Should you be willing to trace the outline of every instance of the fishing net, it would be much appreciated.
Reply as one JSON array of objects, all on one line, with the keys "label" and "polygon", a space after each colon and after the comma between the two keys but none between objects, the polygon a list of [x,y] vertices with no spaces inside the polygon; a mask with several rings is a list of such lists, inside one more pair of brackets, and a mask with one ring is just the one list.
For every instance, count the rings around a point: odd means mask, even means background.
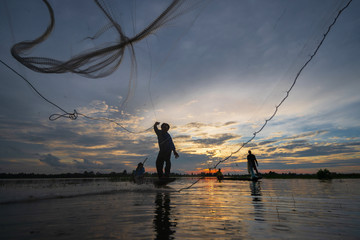
[{"label": "fishing net", "polygon": [[116,22],[111,15],[110,10],[106,8],[106,4],[102,1],[94,0],[97,5],[109,22],[109,24],[92,38],[97,38],[105,31],[111,29],[115,30],[118,35],[118,42],[98,49],[92,49],[84,53],[77,55],[66,61],[61,61],[53,58],[39,57],[25,57],[26,53],[33,48],[45,41],[54,29],[55,23],[55,18],[53,9],[47,0],[44,0],[50,16],[50,22],[45,32],[40,36],[34,40],[30,41],[23,41],[16,44],[11,48],[11,52],[14,58],[18,60],[22,64],[32,70],[43,73],[63,73],[70,72],[82,75],[86,77],[95,78],[99,78],[107,76],[115,71],[121,63],[126,49],[128,49],[131,56],[131,60],[135,66],[135,55],[133,45],[137,42],[156,32],[160,28],[174,19],[184,11],[182,7],[186,1],[174,0],[160,15],[141,31],[132,37],[128,37],[124,32],[121,25]]}]

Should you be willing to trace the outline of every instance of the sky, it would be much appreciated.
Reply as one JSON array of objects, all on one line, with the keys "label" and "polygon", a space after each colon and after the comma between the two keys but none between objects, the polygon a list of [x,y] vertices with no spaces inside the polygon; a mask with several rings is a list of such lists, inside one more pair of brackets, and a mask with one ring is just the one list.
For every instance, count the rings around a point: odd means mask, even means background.
[{"label": "sky", "polygon": [[[360,14],[360,1],[354,0],[338,19],[313,59],[302,71],[289,95],[273,117],[251,142],[245,145],[273,114],[276,108],[289,90],[301,68],[314,52],[339,10],[346,5],[347,1],[329,0],[314,1],[308,0],[264,0],[186,1],[175,17],[152,34],[134,44],[136,63],[136,74],[132,74],[131,51],[125,51],[122,63],[112,74],[101,78],[90,78],[73,73],[37,73],[18,62],[10,53],[11,47],[18,42],[36,39],[46,30],[50,20],[46,5],[41,0],[2,0],[0,4],[0,59],[29,81],[44,97],[69,112],[77,111],[90,117],[111,119],[120,125],[104,120],[95,120],[79,116],[75,121],[65,117],[50,122],[49,115],[63,113],[39,96],[25,81],[6,66],[0,64],[0,173],[60,173],[89,171],[107,173],[134,170],[139,162],[146,160],[145,169],[149,172],[155,172],[155,163],[158,151],[157,139],[152,127],[156,121],[170,123],[170,132],[180,157],[176,159],[172,157],[172,172],[183,173],[205,172],[221,160],[231,157],[217,166],[225,173],[247,174],[246,159],[248,149],[258,158],[260,172],[313,173],[325,168],[337,173],[360,173],[360,80]],[[76,55],[116,43],[121,38],[114,28],[108,30],[109,20],[93,1],[49,0],[55,15],[55,28],[46,40],[28,52],[27,56],[46,57],[65,61]],[[109,1],[103,1],[114,20],[119,23],[127,37],[135,36],[164,11],[171,1]]]}]

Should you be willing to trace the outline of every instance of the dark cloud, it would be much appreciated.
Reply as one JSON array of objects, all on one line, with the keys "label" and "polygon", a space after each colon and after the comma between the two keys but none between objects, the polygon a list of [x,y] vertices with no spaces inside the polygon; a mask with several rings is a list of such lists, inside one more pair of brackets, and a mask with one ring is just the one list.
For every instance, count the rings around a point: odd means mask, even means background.
[{"label": "dark cloud", "polygon": [[316,131],[306,132],[304,133],[292,136],[283,138],[280,140],[292,140],[302,138],[313,138],[322,134],[325,134],[329,132],[326,130],[318,130]]},{"label": "dark cloud", "polygon": [[223,126],[226,126],[238,124],[237,123],[236,121],[230,121],[225,123],[224,122]]},{"label": "dark cloud", "polygon": [[184,140],[191,139],[191,136],[189,135],[177,135],[176,137],[175,135],[173,139]]},{"label": "dark cloud", "polygon": [[44,163],[45,163],[50,166],[55,167],[65,167],[68,165],[63,163],[62,163],[58,157],[52,155],[52,154],[49,154],[42,156],[39,160]]},{"label": "dark cloud", "polygon": [[83,129],[81,128],[76,128],[72,126],[65,127],[54,123],[51,127],[46,126],[42,126],[42,130],[33,131],[31,130],[22,136],[18,136],[26,140],[33,142],[44,142],[51,141],[56,138],[56,141],[60,141],[65,143],[70,142],[73,144],[86,147],[91,146],[102,145],[106,145],[109,140],[105,135],[100,132],[95,134],[87,135],[82,133]]},{"label": "dark cloud", "polygon": [[[353,153],[358,152],[358,151],[351,147],[350,147],[348,143],[336,143],[332,144],[328,144],[312,145],[307,145],[308,149],[304,150],[296,151],[295,156],[308,157],[315,156],[319,156],[335,154]],[[359,142],[355,143],[354,143],[350,146],[360,146]]]},{"label": "dark cloud", "polygon": [[73,160],[74,163],[76,168],[79,169],[95,169],[104,168],[104,164],[101,162],[90,161],[84,158],[82,162],[77,160]]},{"label": "dark cloud", "polygon": [[278,140],[265,140],[267,141],[262,141],[256,144],[260,145],[258,146],[266,145],[278,142]]},{"label": "dark cloud", "polygon": [[307,147],[311,145],[310,144],[308,140],[295,140],[290,142],[289,142],[285,144],[283,144],[282,148],[285,149],[289,149],[293,150],[299,148]]},{"label": "dark cloud", "polygon": [[320,163],[316,162],[296,163],[295,165],[293,160],[279,160],[268,162],[261,162],[265,160],[266,159],[258,159],[260,169],[295,169],[293,170],[300,169],[309,169],[334,168],[338,168],[350,166],[357,166],[360,159],[356,159],[346,160],[341,161],[331,160],[331,158],[328,159],[330,160]]},{"label": "dark cloud", "polygon": [[259,142],[258,145],[267,145],[276,143],[281,142],[286,142],[290,140],[295,140],[291,143],[299,143],[302,141],[307,141],[305,140],[296,140],[304,138],[309,139],[314,138],[320,135],[325,134],[329,132],[328,130],[316,130],[318,131],[314,131],[306,132],[301,134],[297,134],[292,136],[277,138],[272,139]]},{"label": "dark cloud", "polygon": [[308,140],[297,140],[271,148],[268,148],[266,151],[272,159],[276,159],[284,157],[295,157],[293,158],[302,157],[310,157],[329,156],[330,159],[332,154],[346,154],[359,152],[354,147],[360,147],[360,142],[355,142],[347,143],[349,142],[339,143],[326,143],[322,142],[318,143],[312,143]]},{"label": "dark cloud", "polygon": [[208,125],[204,123],[196,122],[192,122],[185,125],[186,128],[198,128],[207,127]]},{"label": "dark cloud", "polygon": [[205,138],[193,140],[194,143],[205,145],[221,145],[230,140],[236,139],[240,137],[238,135],[230,134],[218,134],[209,138]]},{"label": "dark cloud", "polygon": [[20,158],[29,158],[34,157],[35,154],[27,150],[36,149],[37,149],[37,145],[35,144],[30,145],[22,143],[10,141],[1,141],[0,139],[0,159],[8,159],[15,158],[13,159]]},{"label": "dark cloud", "polygon": [[220,124],[213,124],[215,123],[210,124],[198,122],[194,122],[188,123],[183,127],[190,128],[194,128],[198,129],[208,127],[215,127],[219,128],[223,127],[237,124],[237,122],[235,121],[230,121]]},{"label": "dark cloud", "polygon": [[246,143],[245,147],[250,148],[256,148],[258,146],[257,143],[253,142],[251,142],[247,144]]},{"label": "dark cloud", "polygon": [[103,145],[107,145],[111,139],[110,139],[105,135],[96,134],[92,134],[90,135],[75,135],[75,139],[72,139],[72,142],[77,145],[82,146],[88,147],[93,146]]},{"label": "dark cloud", "polygon": [[[268,140],[258,142],[254,143],[258,147],[265,146],[269,145],[274,147],[267,148],[265,151],[270,153],[271,152],[281,148],[291,150],[289,149],[294,149],[306,147],[311,147],[311,139],[312,139],[320,135],[328,133],[330,131],[324,130],[320,130],[322,131],[316,131],[308,132],[301,134],[294,135],[289,137],[276,138]],[[291,140],[293,141],[288,141]]]},{"label": "dark cloud", "polygon": [[[203,168],[204,166],[204,161],[208,160],[209,159],[208,157],[203,155],[193,154],[190,152],[181,152],[181,154],[180,158],[175,160],[173,158],[172,161],[172,170],[173,168],[175,172],[177,168],[185,171],[191,170],[192,171],[196,171],[196,168],[199,167]],[[148,163],[146,164],[152,164],[150,163],[152,162]],[[190,169],[189,166],[192,166]],[[154,163],[155,165],[155,160]]]},{"label": "dark cloud", "polygon": [[[121,172],[126,169],[130,171],[129,167],[121,163],[115,161],[113,162],[108,162],[110,161],[105,162],[105,160],[100,161],[98,160],[94,160],[84,159],[81,161],[77,160],[73,160],[72,168],[73,166],[74,168],[80,171],[91,171],[98,172],[96,171],[103,172],[109,172],[113,171],[117,172]],[[134,159],[128,160],[134,162],[134,167],[135,167],[137,163],[141,161],[141,163],[144,159],[140,158],[140,161],[138,157],[137,161]]]},{"label": "dark cloud", "polygon": [[269,153],[273,152],[278,148],[276,147],[271,147],[265,150],[265,151]]},{"label": "dark cloud", "polygon": [[[45,152],[43,144],[20,142],[22,141],[12,141],[0,140],[0,164],[4,164],[8,165],[13,163],[23,161],[23,165],[19,164],[18,166],[25,168],[32,164],[35,166],[38,165],[39,152]],[[15,169],[9,166],[8,171],[18,171],[18,167]],[[38,164],[34,164],[36,162]]]}]

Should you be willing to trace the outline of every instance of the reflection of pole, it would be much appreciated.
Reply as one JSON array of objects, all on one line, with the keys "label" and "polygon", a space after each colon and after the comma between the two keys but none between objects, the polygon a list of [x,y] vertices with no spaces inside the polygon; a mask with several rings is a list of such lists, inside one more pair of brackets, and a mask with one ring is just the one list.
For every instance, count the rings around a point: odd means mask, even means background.
[{"label": "reflection of pole", "polygon": [[155,201],[155,211],[154,222],[154,228],[156,232],[156,238],[154,239],[171,239],[171,235],[173,235],[176,231],[174,230],[176,226],[177,223],[171,221],[171,217],[170,197],[169,193],[157,193]]}]

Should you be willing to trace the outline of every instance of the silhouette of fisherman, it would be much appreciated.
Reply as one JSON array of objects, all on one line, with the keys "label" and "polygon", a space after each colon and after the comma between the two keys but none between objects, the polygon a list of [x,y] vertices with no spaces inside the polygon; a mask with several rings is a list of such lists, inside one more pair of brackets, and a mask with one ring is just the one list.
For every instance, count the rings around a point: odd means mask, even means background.
[{"label": "silhouette of fisherman", "polygon": [[216,176],[219,182],[220,181],[224,179],[224,177],[221,171],[221,169],[220,167],[216,173]]},{"label": "silhouette of fisherman", "polygon": [[140,163],[138,163],[136,170],[133,171],[133,177],[135,182],[138,183],[142,183],[144,179],[145,170],[144,165],[141,161]]},{"label": "silhouette of fisherman", "polygon": [[[156,134],[158,139],[159,149],[160,149],[157,157],[156,164],[157,171],[158,175],[159,178],[168,177],[169,177],[171,166],[171,153],[174,152],[175,159],[176,158],[180,157],[176,151],[175,146],[170,135],[168,131],[170,128],[169,124],[165,123],[162,123],[160,131],[158,128],[159,122],[154,123],[154,130]],[[165,169],[165,175],[163,172],[164,163],[166,164]]]},{"label": "silhouette of fisherman", "polygon": [[[258,164],[257,160],[254,154],[251,153],[251,150],[249,150],[248,153],[249,153],[247,157],[248,172],[251,174],[251,178],[254,179],[259,178],[259,173],[257,168]],[[255,175],[254,170],[255,170],[257,175]]]}]

